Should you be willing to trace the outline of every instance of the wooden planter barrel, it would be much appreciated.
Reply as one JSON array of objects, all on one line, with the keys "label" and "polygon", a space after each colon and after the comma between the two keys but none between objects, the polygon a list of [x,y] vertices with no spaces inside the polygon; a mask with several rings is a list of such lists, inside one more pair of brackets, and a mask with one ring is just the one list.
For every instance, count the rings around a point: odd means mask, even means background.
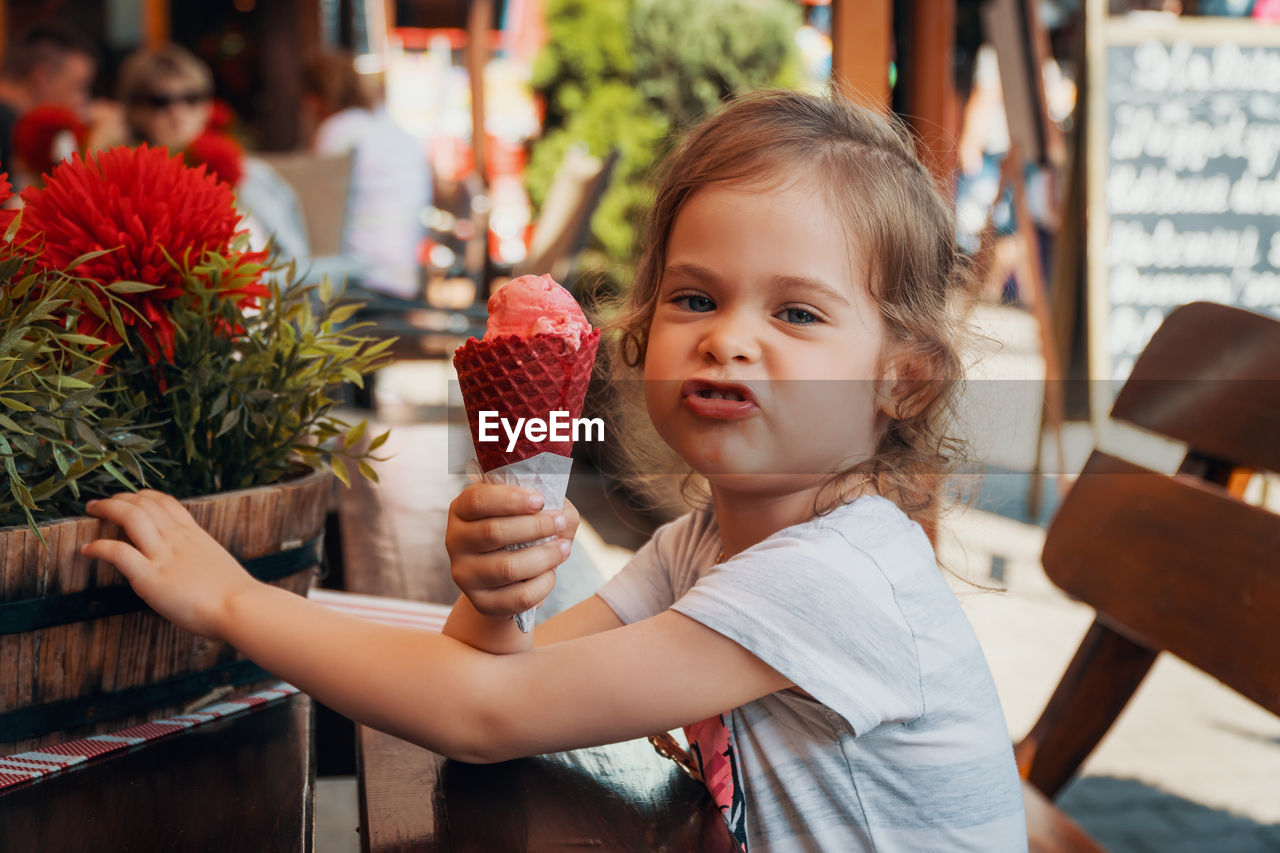
[{"label": "wooden planter barrel", "polygon": [[[144,606],[113,566],[82,557],[80,547],[96,538],[119,538],[119,528],[96,519],[78,516],[41,525],[47,547],[26,527],[0,527],[0,756],[72,738],[123,727],[180,709],[222,687],[248,685],[270,676],[228,646],[179,630]],[[278,484],[184,500],[196,520],[259,578],[305,596],[318,563],[331,480],[328,472],[311,472]]]}]

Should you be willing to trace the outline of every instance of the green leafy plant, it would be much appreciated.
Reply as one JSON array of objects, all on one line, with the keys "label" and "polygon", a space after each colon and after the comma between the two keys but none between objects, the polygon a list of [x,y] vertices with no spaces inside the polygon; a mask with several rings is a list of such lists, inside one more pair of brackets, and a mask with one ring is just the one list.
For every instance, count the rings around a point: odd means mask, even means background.
[{"label": "green leafy plant", "polygon": [[[353,471],[376,480],[370,461],[387,437],[385,433],[364,444],[366,423],[348,424],[334,415],[340,383],[362,384],[364,376],[388,362],[390,342],[364,337],[348,322],[359,306],[343,303],[333,287],[298,285],[292,268],[273,267],[266,252],[251,252],[228,186],[158,149],[117,148],[55,166],[41,188],[24,191],[22,215],[0,211],[0,436],[0,524],[76,513],[83,498],[146,485],[183,497],[269,484],[310,468],[330,467],[347,484]],[[8,194],[0,175],[0,203]]]},{"label": "green leafy plant", "polygon": [[136,355],[120,359],[113,367],[129,378],[122,396],[127,406],[144,407],[159,422],[146,433],[156,439],[155,463],[163,470],[163,489],[183,497],[276,482],[302,462],[316,469],[329,465],[342,482],[350,484],[349,463],[370,480],[378,478],[368,459],[388,438],[387,432],[373,438],[367,451],[355,450],[364,436],[366,423],[348,424],[332,412],[338,401],[333,393],[344,382],[362,386],[364,376],[385,363],[391,340],[378,341],[357,335],[361,325],[344,325],[360,306],[341,302],[341,293],[326,283],[302,286],[290,275],[272,282],[260,310],[247,310],[238,302],[221,298],[223,278],[244,273],[229,256],[210,254],[188,272],[189,292],[169,309],[176,330],[173,359],[157,366]]},{"label": "green leafy plant", "polygon": [[112,377],[101,369],[101,357],[110,357],[114,349],[98,349],[96,356],[89,353],[103,341],[67,329],[64,319],[80,286],[65,275],[31,270],[24,257],[12,246],[12,228],[0,246],[0,525],[26,522],[34,528],[38,520],[72,513],[84,497],[142,484],[148,464],[144,456],[156,443],[139,432],[132,418],[114,413],[108,401]]},{"label": "green leafy plant", "polygon": [[802,21],[797,4],[784,0],[635,0],[631,17],[638,88],[654,109],[669,117],[674,128],[681,129],[691,125],[735,93],[772,87],[787,88],[797,85],[802,77],[794,36]]}]

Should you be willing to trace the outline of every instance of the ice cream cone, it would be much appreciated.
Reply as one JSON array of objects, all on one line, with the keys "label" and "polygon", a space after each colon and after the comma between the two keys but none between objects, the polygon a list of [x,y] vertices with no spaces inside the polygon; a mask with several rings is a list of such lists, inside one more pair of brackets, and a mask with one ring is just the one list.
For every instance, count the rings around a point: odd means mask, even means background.
[{"label": "ice cream cone", "polygon": [[[599,340],[599,329],[592,329],[574,350],[567,346],[563,337],[549,333],[530,336],[502,335],[484,340],[469,339],[455,352],[454,363],[483,480],[538,490],[544,497],[544,509],[562,509],[571,465],[572,441],[533,441],[522,435],[513,444],[503,430],[496,430],[498,441],[483,441],[480,425],[481,412],[490,411],[512,423],[521,418],[549,421],[553,412],[565,412],[570,422],[581,415]],[[513,617],[522,631],[528,632],[532,628],[535,608]],[[548,540],[540,540],[510,547],[514,549],[532,546]]]},{"label": "ice cream cone", "polygon": [[511,422],[518,418],[548,419],[553,411],[565,411],[570,419],[580,417],[599,340],[599,329],[594,329],[581,340],[577,350],[566,350],[563,339],[555,335],[543,334],[525,338],[513,335],[503,335],[490,340],[469,339],[455,352],[454,361],[476,453],[483,470],[488,471],[545,452],[571,456],[572,441],[530,441],[522,437],[509,452],[505,435],[498,441],[482,441],[479,420],[481,411],[492,411]]}]

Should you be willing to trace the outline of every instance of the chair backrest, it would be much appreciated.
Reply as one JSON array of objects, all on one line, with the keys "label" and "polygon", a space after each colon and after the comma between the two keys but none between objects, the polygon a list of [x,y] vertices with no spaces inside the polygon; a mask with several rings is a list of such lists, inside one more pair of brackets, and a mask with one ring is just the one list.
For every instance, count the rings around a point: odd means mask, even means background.
[{"label": "chair backrest", "polygon": [[512,270],[515,275],[549,273],[559,282],[569,287],[573,272],[572,263],[583,247],[590,232],[591,219],[611,179],[619,154],[616,149],[602,160],[577,146],[569,149],[557,170],[533,230],[528,256]]},{"label": "chair backrest", "polygon": [[1095,453],[1059,510],[1046,541],[1042,560],[1047,574],[1063,590],[1095,608],[1102,624],[1150,649],[1170,651],[1279,715],[1280,709],[1280,516],[1227,494],[1222,487],[1183,475],[1165,476],[1102,453]]},{"label": "chair backrest", "polygon": [[[1179,474],[1166,476],[1096,451],[1059,509],[1046,539],[1042,562],[1049,577],[1065,591],[1096,608],[1101,623],[1149,649],[1170,651],[1280,715],[1280,515],[1244,502],[1217,483],[1192,474],[1205,468],[1185,464]],[[1217,467],[1280,470],[1280,322],[1226,306],[1197,302],[1174,311],[1155,334],[1116,400],[1112,416],[1187,443],[1188,457]]]},{"label": "chair backrest", "polygon": [[291,152],[280,154],[257,154],[287,182],[297,195],[305,223],[311,256],[318,257],[339,254],[342,250],[342,240],[353,155],[320,156],[305,152]]},{"label": "chair backrest", "polygon": [[1112,409],[1112,417],[1183,442],[1197,455],[1232,466],[1280,472],[1280,323],[1265,316],[1214,303],[1194,303],[1178,308],[1169,315],[1136,362]]}]

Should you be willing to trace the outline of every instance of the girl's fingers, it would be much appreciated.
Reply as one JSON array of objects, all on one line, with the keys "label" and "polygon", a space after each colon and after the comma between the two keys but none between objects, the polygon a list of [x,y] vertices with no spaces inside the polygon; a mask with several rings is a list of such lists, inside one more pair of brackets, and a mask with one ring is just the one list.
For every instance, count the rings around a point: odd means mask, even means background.
[{"label": "girl's fingers", "polygon": [[558,539],[554,541],[511,551],[503,550],[475,558],[472,569],[476,583],[470,585],[492,590],[527,581],[560,565],[568,555],[569,545],[568,540]]},{"label": "girl's fingers", "polygon": [[129,543],[118,540],[96,540],[81,547],[82,554],[91,559],[106,561],[116,566],[127,578],[133,578],[135,574],[146,569],[148,565],[147,558]]},{"label": "girl's fingers", "polygon": [[162,518],[174,525],[189,525],[194,524],[194,520],[187,509],[175,498],[169,494],[152,490],[146,489],[137,493],[137,498],[153,512],[153,517]]},{"label": "girl's fingers", "polygon": [[542,603],[552,593],[556,580],[554,571],[545,571],[530,579],[510,584],[501,588],[480,593],[472,598],[472,605],[483,615],[493,617],[504,617],[523,612]]},{"label": "girl's fingers", "polygon": [[561,534],[567,529],[568,522],[563,512],[549,510],[533,515],[498,517],[491,517],[462,526],[459,532],[463,546],[474,553],[485,553],[498,550],[510,545],[517,545]]},{"label": "girl's fingers", "polygon": [[476,521],[497,516],[516,516],[532,513],[541,510],[545,502],[541,494],[534,491],[511,486],[481,483],[468,486],[453,502],[452,507],[454,514],[464,521]]},{"label": "girl's fingers", "polygon": [[145,503],[138,496],[126,493],[104,500],[92,501],[86,505],[86,512],[90,515],[115,523],[125,531],[133,543],[144,553],[156,552],[161,546],[163,541],[156,518],[158,511]]}]

